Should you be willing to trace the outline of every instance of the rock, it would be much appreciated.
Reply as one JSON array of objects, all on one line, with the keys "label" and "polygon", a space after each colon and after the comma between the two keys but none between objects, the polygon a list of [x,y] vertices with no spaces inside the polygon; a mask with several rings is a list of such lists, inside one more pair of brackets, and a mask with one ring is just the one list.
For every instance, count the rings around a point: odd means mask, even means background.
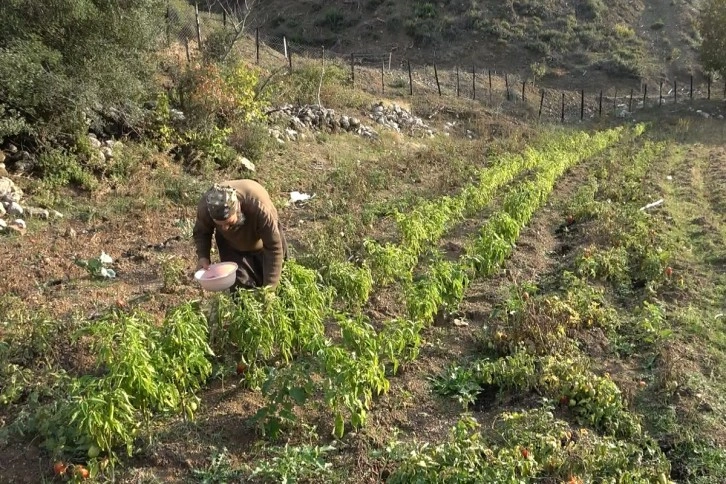
[{"label": "rock", "polygon": [[4,177],[0,177],[0,201],[19,202],[23,196],[23,192],[10,178]]},{"label": "rock", "polygon": [[50,212],[53,217],[56,218],[62,218],[64,217],[63,214],[55,210],[51,210]]},{"label": "rock", "polygon": [[361,124],[359,119],[355,117],[351,117],[349,121],[352,128],[356,128],[360,126],[360,124]]},{"label": "rock", "polygon": [[8,174],[8,172],[4,163],[0,163],[0,177],[6,177]]},{"label": "rock", "polygon": [[0,219],[0,231],[1,231],[6,228],[7,228],[7,224],[5,220],[4,219]]},{"label": "rock", "polygon": [[288,139],[291,140],[296,140],[298,135],[297,131],[293,130],[294,129],[287,128],[285,132]]},{"label": "rock", "polygon": [[0,151],[0,164],[3,164],[6,158],[6,156],[4,152],[2,151]]},{"label": "rock", "polygon": [[9,144],[7,150],[7,152],[11,154],[12,155],[16,154],[18,152],[18,148],[14,145],[13,144]]},{"label": "rock", "polygon": [[50,212],[46,209],[35,207],[26,207],[26,212],[29,217],[39,218],[46,220],[50,217]]},{"label": "rock", "polygon": [[25,230],[27,227],[26,222],[22,219],[18,219],[20,218],[16,219],[12,222],[11,226],[15,226],[21,229]]},{"label": "rock", "polygon": [[22,227],[15,225],[10,225],[6,228],[9,230],[15,231],[21,235],[23,235],[26,233],[26,229]]},{"label": "rock", "polygon": [[111,161],[113,158],[113,149],[107,146],[105,146],[100,149],[100,151],[103,155],[105,161]]},{"label": "rock", "polygon": [[35,161],[29,152],[23,150],[18,152],[11,157],[12,162],[11,166],[14,172],[21,174],[30,173],[35,165]]},{"label": "rock", "polygon": [[7,212],[11,215],[18,216],[22,216],[24,213],[23,207],[21,206],[16,202],[11,202],[7,208]]},{"label": "rock", "polygon": [[4,216],[7,212],[3,204],[1,202],[0,204],[0,217]]},{"label": "rock", "polygon": [[169,110],[171,120],[176,122],[180,122],[185,120],[185,116],[183,112],[179,110],[175,109],[170,109],[170,112]]},{"label": "rock", "polygon": [[102,144],[101,143],[97,138],[95,134],[92,133],[88,135],[89,142],[94,149],[98,149],[101,148]]},{"label": "rock", "polygon": [[237,162],[248,170],[252,172],[254,172],[256,168],[254,164],[250,160],[245,157],[241,156],[237,158]]},{"label": "rock", "polygon": [[65,232],[65,236],[70,238],[75,239],[77,235],[76,231],[71,227],[68,227]]}]

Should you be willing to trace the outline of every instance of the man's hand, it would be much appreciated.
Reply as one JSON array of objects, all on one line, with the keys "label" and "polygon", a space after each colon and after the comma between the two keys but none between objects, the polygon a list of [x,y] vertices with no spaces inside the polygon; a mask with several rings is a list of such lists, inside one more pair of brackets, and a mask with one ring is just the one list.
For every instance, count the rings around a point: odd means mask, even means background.
[{"label": "man's hand", "polygon": [[206,270],[209,268],[210,264],[210,260],[206,258],[199,258],[198,261],[195,271],[197,271],[201,269],[205,269]]},{"label": "man's hand", "polygon": [[262,298],[265,304],[270,304],[277,298],[276,289],[268,285],[258,288],[257,287],[258,292],[262,295]]}]

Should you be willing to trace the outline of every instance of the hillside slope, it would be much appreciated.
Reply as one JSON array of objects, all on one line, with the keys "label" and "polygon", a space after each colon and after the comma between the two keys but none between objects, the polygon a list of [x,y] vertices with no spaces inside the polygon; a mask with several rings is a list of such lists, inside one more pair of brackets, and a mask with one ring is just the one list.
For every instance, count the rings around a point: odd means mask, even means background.
[{"label": "hillside slope", "polygon": [[676,75],[700,74],[696,49],[700,40],[695,24],[701,0],[574,0],[537,0],[501,1],[445,0],[441,1],[347,0],[328,2],[317,0],[270,0],[255,9],[255,21],[265,35],[279,38],[284,35],[293,44],[318,47],[322,45],[337,53],[365,52],[392,53],[393,63],[407,59],[419,63],[436,61],[444,65],[474,65],[524,74],[531,73],[533,64],[547,65],[545,80],[588,82],[592,83],[613,82],[632,83],[641,77],[670,79]]}]

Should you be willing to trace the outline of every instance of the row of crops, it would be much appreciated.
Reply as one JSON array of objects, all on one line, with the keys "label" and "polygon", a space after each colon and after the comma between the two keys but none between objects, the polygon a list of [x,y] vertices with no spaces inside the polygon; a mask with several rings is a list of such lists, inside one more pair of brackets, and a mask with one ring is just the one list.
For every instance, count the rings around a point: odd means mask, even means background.
[{"label": "row of crops", "polygon": [[[494,273],[511,253],[522,229],[545,202],[559,177],[577,163],[601,153],[625,137],[640,137],[645,126],[621,127],[594,133],[558,133],[544,143],[519,154],[504,154],[479,173],[477,182],[465,187],[459,194],[425,202],[406,213],[395,213],[400,240],[396,243],[366,240],[361,263],[332,262],[324,267],[306,267],[292,260],[286,264],[280,286],[274,291],[242,292],[236,304],[226,295],[216,295],[204,303],[193,300],[171,310],[161,322],[141,312],[112,311],[99,320],[88,323],[75,335],[77,344],[91,344],[98,372],[77,377],[61,372],[51,374],[41,392],[13,424],[14,429],[38,436],[53,453],[89,457],[93,473],[99,471],[99,456],[115,457],[121,448],[131,454],[137,438],[151,427],[156,419],[181,413],[192,419],[201,402],[198,394],[218,367],[227,367],[234,361],[248,388],[261,389],[266,400],[253,418],[263,432],[273,437],[295,427],[305,406],[322,404],[330,418],[330,431],[335,437],[365,425],[375,397],[390,390],[390,378],[418,355],[423,333],[441,310],[455,310],[473,280]],[[463,220],[478,215],[502,192],[500,206],[468,241],[462,256],[453,262],[431,249]],[[371,321],[363,311],[372,293],[395,284],[406,303],[398,316],[385,321]]]},{"label": "row of crops", "polygon": [[[578,345],[577,335],[594,327],[606,332],[611,340],[623,349],[627,343],[633,353],[645,353],[664,344],[670,334],[665,327],[665,314],[657,295],[671,286],[669,229],[659,219],[640,210],[649,195],[642,180],[654,161],[664,154],[666,144],[632,139],[607,151],[610,159],[599,165],[566,206],[568,227],[593,222],[589,236],[600,242],[599,246],[587,244],[558,269],[553,287],[541,293],[537,280],[512,283],[508,294],[494,309],[485,331],[492,356],[454,363],[433,378],[432,390],[459,402],[464,410],[476,405],[482,396],[499,392],[514,395],[537,395],[538,403],[519,411],[507,409],[492,417],[487,428],[469,415],[463,415],[445,442],[439,444],[395,442],[389,445],[388,456],[395,464],[389,482],[526,482],[538,480],[579,484],[589,482],[667,483],[672,465],[656,441],[644,430],[641,417],[630,410],[622,391],[608,373],[598,374]],[[642,305],[628,316],[615,309],[619,298],[627,305]]]}]

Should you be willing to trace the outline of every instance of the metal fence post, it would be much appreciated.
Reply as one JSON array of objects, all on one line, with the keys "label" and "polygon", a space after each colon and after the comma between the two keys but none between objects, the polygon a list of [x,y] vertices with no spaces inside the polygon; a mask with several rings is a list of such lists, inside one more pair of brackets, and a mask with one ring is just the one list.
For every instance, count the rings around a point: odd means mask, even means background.
[{"label": "metal fence post", "polygon": [[412,78],[411,67],[410,60],[407,61],[408,66],[409,84],[410,89],[409,90],[410,95],[413,95]]}]

